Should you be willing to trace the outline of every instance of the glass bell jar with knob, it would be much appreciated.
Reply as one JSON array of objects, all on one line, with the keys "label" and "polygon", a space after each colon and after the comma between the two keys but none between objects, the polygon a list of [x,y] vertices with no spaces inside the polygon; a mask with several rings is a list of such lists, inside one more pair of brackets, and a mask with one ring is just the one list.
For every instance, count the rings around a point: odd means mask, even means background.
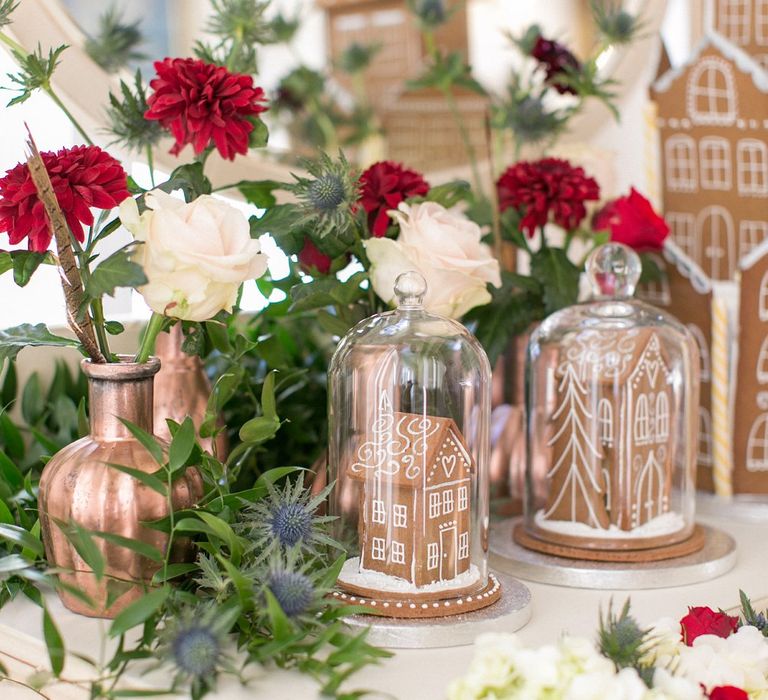
[{"label": "glass bell jar with knob", "polygon": [[455,614],[490,605],[500,596],[499,582],[488,571],[488,478],[490,391],[490,362],[472,333],[456,321],[427,312],[422,305],[427,289],[424,278],[414,271],[399,275],[395,284],[396,310],[372,316],[356,325],[340,342],[329,367],[329,475],[334,485],[330,496],[330,514],[337,516],[337,537],[345,545],[348,557],[340,573],[334,595],[348,603],[373,607],[381,614],[398,617],[428,617]]},{"label": "glass bell jar with knob", "polygon": [[527,414],[528,428],[527,485],[524,528],[517,528],[516,539],[530,549],[592,559],[611,559],[611,553],[637,551],[636,561],[676,556],[699,547],[694,532],[695,482],[699,380],[697,345],[689,330],[669,314],[632,298],[642,271],[638,255],[625,245],[610,243],[597,248],[587,260],[586,275],[592,289],[592,300],[560,310],[546,319],[530,338],[527,362]]}]

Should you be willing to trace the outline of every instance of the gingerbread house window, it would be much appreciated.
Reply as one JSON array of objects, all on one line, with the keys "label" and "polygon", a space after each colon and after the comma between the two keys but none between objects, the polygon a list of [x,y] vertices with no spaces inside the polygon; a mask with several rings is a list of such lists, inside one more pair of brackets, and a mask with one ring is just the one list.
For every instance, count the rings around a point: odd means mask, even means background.
[{"label": "gingerbread house window", "polygon": [[757,380],[760,384],[764,384],[768,383],[768,335],[763,340],[759,352],[757,366]]},{"label": "gingerbread house window", "polygon": [[764,413],[757,417],[754,422],[750,431],[747,446],[747,469],[751,471],[764,471],[768,470],[768,414]]},{"label": "gingerbread house window", "polygon": [[598,404],[598,414],[599,436],[601,441],[604,445],[611,446],[613,443],[613,408],[611,402],[606,398],[601,398]]},{"label": "gingerbread house window", "polygon": [[437,543],[429,543],[427,546],[427,568],[431,570],[437,568],[438,564],[438,557],[439,549]]},{"label": "gingerbread house window", "polygon": [[673,239],[689,257],[696,259],[696,243],[694,217],[692,214],[680,212],[667,212],[666,219],[671,231]]},{"label": "gingerbread house window", "polygon": [[432,519],[437,518],[440,514],[441,498],[439,492],[431,492],[429,500],[429,517]]},{"label": "gingerbread house window", "polygon": [[469,544],[468,533],[465,532],[460,535],[459,539],[458,558],[460,559],[464,559],[468,558],[469,554]]},{"label": "gingerbread house window", "polygon": [[468,490],[467,486],[462,486],[459,488],[458,503],[458,510],[461,511],[467,510],[468,506]]},{"label": "gingerbread house window", "polygon": [[710,357],[709,348],[704,335],[700,327],[690,322],[687,326],[696,341],[699,353],[700,363],[700,379],[703,381],[711,381]]},{"label": "gingerbread house window", "polygon": [[669,401],[666,393],[662,392],[656,396],[655,419],[655,439],[657,443],[661,443],[667,440],[669,433]]},{"label": "gingerbread house window", "polygon": [[737,175],[738,189],[740,194],[764,196],[768,195],[768,148],[764,142],[756,139],[740,139],[737,145]]},{"label": "gingerbread house window", "polygon": [[749,43],[751,4],[750,0],[720,0],[718,4],[718,30],[730,40],[740,45]]},{"label": "gingerbread house window", "polygon": [[385,561],[385,542],[384,538],[377,537],[373,537],[371,545],[371,558],[374,560]]},{"label": "gingerbread house window", "polygon": [[699,412],[699,434],[697,452],[697,462],[702,465],[707,466],[712,466],[712,436],[711,417],[709,412],[705,407],[700,407]]},{"label": "gingerbread house window", "polygon": [[391,543],[391,559],[392,563],[399,564],[405,564],[405,544],[401,542],[395,541],[393,540]]},{"label": "gingerbread house window", "polygon": [[385,512],[384,501],[379,499],[374,499],[372,502],[372,523],[383,524],[385,523]]},{"label": "gingerbread house window", "polygon": [[732,177],[731,172],[731,160],[730,143],[723,137],[703,137],[699,144],[699,158],[700,180],[702,188],[706,189],[727,190],[731,188]]},{"label": "gingerbread house window", "polygon": [[760,221],[742,220],[739,225],[739,254],[741,258],[748,253],[768,237],[768,222],[764,221]]},{"label": "gingerbread house window", "polygon": [[403,528],[407,527],[407,505],[403,504],[395,504],[393,507],[393,523],[394,527],[399,528]]},{"label": "gingerbread house window", "polygon": [[[756,43],[761,46],[768,46],[768,0],[755,0],[755,17],[754,19]],[[768,58],[767,56],[763,58]]]},{"label": "gingerbread house window", "polygon": [[735,83],[731,67],[725,60],[709,56],[699,61],[692,71],[688,86],[689,113],[695,124],[730,125],[734,123],[736,118],[736,102]]},{"label": "gingerbread house window", "polygon": [[694,139],[689,136],[682,134],[676,134],[667,139],[665,146],[666,180],[670,190],[682,192],[694,192],[697,188],[697,171]]},{"label": "gingerbread house window", "polygon": [[758,312],[760,321],[768,321],[768,270],[763,275],[760,286]]},{"label": "gingerbread house window", "polygon": [[449,514],[453,512],[454,508],[454,493],[452,489],[448,489],[443,492],[443,514]]},{"label": "gingerbread house window", "polygon": [[734,229],[732,216],[728,210],[719,205],[712,205],[703,209],[700,213],[697,222],[697,236],[702,266],[709,276],[717,280],[731,278],[735,260]]},{"label": "gingerbread house window", "polygon": [[636,404],[634,430],[635,442],[639,444],[647,443],[650,439],[651,435],[651,424],[648,400],[646,394],[641,394],[638,398]]}]

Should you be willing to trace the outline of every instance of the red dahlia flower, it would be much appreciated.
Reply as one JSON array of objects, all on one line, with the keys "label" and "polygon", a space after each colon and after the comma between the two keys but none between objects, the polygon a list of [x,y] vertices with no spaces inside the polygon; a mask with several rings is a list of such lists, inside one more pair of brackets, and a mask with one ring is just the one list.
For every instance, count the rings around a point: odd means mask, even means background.
[{"label": "red dahlia flower", "polygon": [[546,39],[539,35],[532,49],[530,55],[538,61],[545,69],[547,83],[557,90],[561,94],[577,94],[573,88],[562,81],[562,78],[572,72],[578,72],[581,67],[577,58],[563,45],[555,41]]},{"label": "red dahlia flower", "polygon": [[730,616],[723,612],[717,612],[706,606],[689,607],[689,613],[680,620],[682,640],[688,646],[692,646],[693,642],[698,636],[710,634],[725,638],[737,631],[739,622],[738,617]]},{"label": "red dahlia flower", "polygon": [[574,167],[566,160],[554,158],[545,158],[535,162],[521,161],[507,169],[498,180],[497,189],[500,211],[513,207],[523,214],[519,229],[533,237],[536,228],[543,226],[549,221],[550,212],[555,223],[569,231],[578,227],[586,214],[585,201],[599,199],[599,187],[596,180],[586,175],[582,167]]},{"label": "red dahlia flower", "polygon": [[593,222],[594,228],[598,230],[611,230],[611,240],[627,245],[637,250],[659,250],[663,247],[663,243],[669,232],[669,227],[663,218],[656,213],[648,199],[632,188],[629,195],[617,199],[605,205],[595,216]]},{"label": "red dahlia flower", "polygon": [[167,58],[154,63],[157,75],[149,84],[155,92],[146,100],[149,108],[144,115],[145,119],[158,120],[177,140],[171,151],[175,156],[188,144],[192,144],[196,154],[202,153],[213,141],[222,157],[233,160],[236,154],[245,154],[248,150],[249,136],[254,127],[251,117],[266,111],[264,90],[253,85],[252,76],[231,73],[225,68],[194,59]]},{"label": "red dahlia flower", "polygon": [[328,274],[331,268],[332,260],[329,256],[321,252],[314,244],[309,237],[306,236],[302,250],[298,254],[298,260],[302,268],[309,274]]},{"label": "red dahlia flower", "polygon": [[[53,152],[42,152],[41,156],[49,174],[56,197],[73,235],[80,241],[84,240],[83,224],[90,226],[94,220],[91,208],[112,209],[129,196],[127,188],[127,176],[120,163],[106,152],[95,146],[76,146]],[[20,163],[8,172],[0,181],[0,232],[7,232],[10,244],[17,244],[27,237],[29,250],[39,252],[47,251],[53,235],[43,205],[39,199],[26,163]]]},{"label": "red dahlia flower", "polygon": [[390,161],[381,161],[374,164],[362,173],[360,180],[361,186],[361,203],[368,215],[368,223],[369,229],[374,237],[385,237],[389,223],[388,210],[397,209],[399,204],[410,197],[427,195],[430,187],[421,174],[398,163]]}]

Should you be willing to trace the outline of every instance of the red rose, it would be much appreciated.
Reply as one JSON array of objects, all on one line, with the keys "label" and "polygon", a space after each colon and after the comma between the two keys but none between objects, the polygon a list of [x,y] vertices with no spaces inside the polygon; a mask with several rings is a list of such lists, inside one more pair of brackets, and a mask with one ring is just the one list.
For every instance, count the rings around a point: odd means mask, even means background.
[{"label": "red rose", "polygon": [[711,700],[749,700],[748,694],[742,689],[732,686],[720,686],[715,688],[709,693],[708,698]]},{"label": "red rose", "polygon": [[538,61],[544,67],[547,82],[561,94],[577,94],[573,88],[562,82],[562,78],[570,73],[579,71],[581,67],[577,58],[564,46],[558,42],[546,39],[539,35],[532,49],[530,55]]},{"label": "red rose", "polygon": [[[90,208],[111,209],[129,196],[127,188],[127,176],[120,163],[106,152],[95,146],[76,146],[53,152],[42,152],[41,156],[50,177],[56,197],[72,233],[80,242],[84,240],[83,224],[90,226],[95,221]],[[17,244],[26,237],[29,250],[43,252],[48,249],[52,236],[48,218],[31,177],[26,163],[20,163],[8,172],[0,181],[0,232],[7,232],[10,244]]]},{"label": "red rose", "polygon": [[297,257],[302,267],[307,273],[312,274],[320,273],[323,274],[328,274],[331,267],[332,259],[320,251],[313,243],[308,236],[306,237],[303,248],[299,253]]},{"label": "red rose", "polygon": [[384,237],[389,224],[388,211],[394,209],[402,202],[410,197],[427,195],[429,186],[420,173],[404,167],[402,164],[390,161],[381,161],[374,164],[362,173],[360,180],[361,184],[361,203],[368,216],[369,229],[374,237]]},{"label": "red rose", "polygon": [[176,142],[170,153],[176,155],[188,144],[192,144],[196,154],[203,152],[212,142],[223,158],[233,160],[236,154],[245,154],[248,150],[249,136],[254,127],[251,117],[265,111],[266,98],[262,88],[254,86],[252,76],[231,73],[225,68],[194,59],[167,58],[154,64],[157,75],[149,84],[155,92],[147,99],[148,109],[143,116],[147,119],[160,121],[163,127],[171,132]]},{"label": "red rose", "polygon": [[637,250],[659,250],[663,247],[663,243],[669,232],[669,227],[663,218],[656,213],[648,199],[632,188],[629,195],[617,199],[605,205],[595,216],[593,222],[595,229],[602,230],[610,230],[612,241],[625,244]]},{"label": "red rose", "polygon": [[550,212],[555,223],[570,231],[577,228],[586,215],[585,201],[599,199],[599,187],[596,180],[586,175],[582,167],[573,167],[568,161],[555,158],[545,158],[535,162],[521,161],[507,169],[498,180],[497,189],[500,211],[513,207],[524,214],[519,227],[533,237],[536,228],[543,226],[548,222]]},{"label": "red rose", "polygon": [[692,646],[693,642],[698,636],[710,634],[725,638],[729,636],[737,630],[739,619],[722,612],[717,612],[708,607],[689,607],[689,613],[680,620],[682,639],[687,646]]}]

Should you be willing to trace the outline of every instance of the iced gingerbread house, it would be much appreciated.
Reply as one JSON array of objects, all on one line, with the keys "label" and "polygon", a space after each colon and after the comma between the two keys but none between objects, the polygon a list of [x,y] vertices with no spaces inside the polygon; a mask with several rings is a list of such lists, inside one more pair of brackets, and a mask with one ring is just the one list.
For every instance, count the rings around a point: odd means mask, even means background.
[{"label": "iced gingerbread house", "polygon": [[[654,84],[661,144],[663,206],[672,234],[662,262],[664,280],[642,294],[648,301],[669,310],[688,326],[699,344],[701,382],[698,453],[698,487],[722,494],[768,492],[768,467],[756,469],[759,459],[750,457],[759,444],[752,428],[763,411],[759,406],[761,393],[757,364],[764,335],[759,313],[761,273],[768,230],[768,73],[765,68],[768,54],[768,3],[761,0],[718,0],[708,5],[708,30],[686,65],[668,71]],[[733,401],[734,391],[741,391],[738,405]]]},{"label": "iced gingerbread house", "polygon": [[[538,525],[549,530],[549,521],[580,523],[592,529],[631,531],[664,515],[669,511],[674,436],[670,436],[671,413],[674,409],[670,370],[655,331],[646,329],[636,329],[628,332],[582,331],[563,343],[561,354],[562,361],[556,372],[558,405],[552,415],[551,466],[547,475],[550,482],[548,502],[538,518]],[[587,533],[583,528],[574,532]]]},{"label": "iced gingerbread house", "polygon": [[361,481],[359,515],[360,570],[377,572],[403,580],[418,587],[452,580],[469,570],[471,477],[474,465],[459,430],[452,419],[392,411],[387,395],[382,394],[378,418],[369,435],[357,451],[356,457],[347,468],[349,477]]}]

